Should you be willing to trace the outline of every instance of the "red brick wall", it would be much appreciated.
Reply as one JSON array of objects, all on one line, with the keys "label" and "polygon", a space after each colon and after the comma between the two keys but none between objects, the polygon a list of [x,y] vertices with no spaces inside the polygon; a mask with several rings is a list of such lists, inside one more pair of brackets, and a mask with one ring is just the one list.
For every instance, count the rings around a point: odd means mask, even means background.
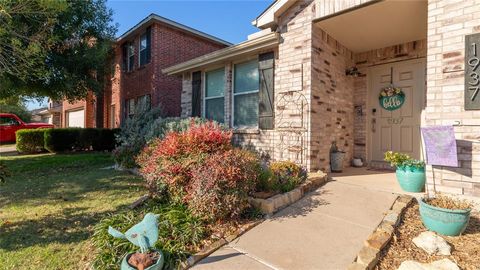
[{"label": "red brick wall", "polygon": [[77,101],[71,103],[65,99],[62,103],[62,122],[61,127],[67,127],[67,111],[73,111],[78,110],[82,107],[85,111],[85,127],[96,127],[95,114],[95,99],[93,93],[89,92],[86,99]]},{"label": "red brick wall", "polygon": [[[167,116],[180,116],[181,110],[181,101],[182,81],[180,77],[164,75],[161,71],[162,69],[188,60],[225,47],[225,45],[215,43],[211,41],[155,21],[152,25],[151,36],[151,62],[139,68],[138,57],[138,47],[140,35],[144,33],[148,25],[142,27],[118,44],[116,51],[114,73],[105,91],[105,127],[112,127],[110,123],[111,115],[111,106],[115,105],[115,127],[118,127],[123,119],[124,101],[131,98],[137,98],[143,95],[150,94],[151,98],[152,106],[161,106],[163,113]],[[121,45],[127,41],[131,41],[135,44],[134,69],[130,72],[125,72],[121,70],[122,56],[122,52]]]}]

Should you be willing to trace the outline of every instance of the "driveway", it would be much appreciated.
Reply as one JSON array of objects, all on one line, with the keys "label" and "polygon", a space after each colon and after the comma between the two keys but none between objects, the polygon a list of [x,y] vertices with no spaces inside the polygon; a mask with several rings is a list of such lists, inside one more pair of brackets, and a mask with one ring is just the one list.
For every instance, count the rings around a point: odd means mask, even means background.
[{"label": "driveway", "polygon": [[397,196],[391,192],[370,188],[339,180],[329,182],[289,207],[284,209],[243,235],[198,263],[193,269],[199,270],[206,269],[214,270],[218,269],[241,270],[250,269],[254,270],[275,269],[345,269],[352,262],[363,245],[364,241],[381,221],[386,211],[390,208]]},{"label": "driveway", "polygon": [[0,145],[0,156],[7,156],[16,155],[19,153],[16,150],[16,145],[14,144],[9,144],[7,145]]}]

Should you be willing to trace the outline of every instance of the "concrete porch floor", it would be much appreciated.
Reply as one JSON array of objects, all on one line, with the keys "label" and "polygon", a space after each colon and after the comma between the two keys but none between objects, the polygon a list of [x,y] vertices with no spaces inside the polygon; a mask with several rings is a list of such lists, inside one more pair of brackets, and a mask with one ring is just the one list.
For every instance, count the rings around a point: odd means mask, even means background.
[{"label": "concrete porch floor", "polygon": [[363,242],[376,227],[382,219],[386,211],[390,208],[401,189],[396,182],[394,172],[368,170],[364,168],[348,168],[342,173],[332,175],[332,180],[292,205],[284,209],[235,240],[212,254],[195,265],[193,269],[220,269],[239,270],[250,269],[254,270],[275,269],[345,269],[351,263],[362,246]]}]

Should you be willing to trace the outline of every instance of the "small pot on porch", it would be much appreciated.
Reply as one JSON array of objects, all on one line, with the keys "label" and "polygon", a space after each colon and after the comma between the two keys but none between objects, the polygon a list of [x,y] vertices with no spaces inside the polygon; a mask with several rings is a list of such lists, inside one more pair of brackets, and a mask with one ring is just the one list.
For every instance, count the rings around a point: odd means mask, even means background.
[{"label": "small pot on porch", "polygon": [[396,177],[399,184],[404,191],[411,192],[423,192],[424,190],[426,179],[425,168],[423,167],[411,166],[407,165],[405,166],[398,166],[396,170]]},{"label": "small pot on porch", "polygon": [[424,190],[426,180],[425,167],[425,163],[420,160],[413,159],[409,156],[407,154],[389,151],[385,153],[384,161],[390,162],[390,165],[396,167],[396,177],[399,184],[402,189],[407,192],[423,192]]},{"label": "small pot on porch", "polygon": [[343,163],[345,156],[346,153],[342,151],[339,151],[336,145],[336,144],[335,140],[332,144],[330,151],[330,161],[331,171],[334,172],[342,172],[343,168]]}]

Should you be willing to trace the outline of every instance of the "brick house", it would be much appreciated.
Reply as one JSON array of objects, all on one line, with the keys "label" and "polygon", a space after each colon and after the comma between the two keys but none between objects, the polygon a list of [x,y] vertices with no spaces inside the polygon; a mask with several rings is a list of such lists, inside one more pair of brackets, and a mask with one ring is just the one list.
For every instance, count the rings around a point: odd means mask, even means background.
[{"label": "brick house", "polygon": [[[276,0],[252,22],[260,31],[248,37],[246,41],[164,69],[165,74],[181,76],[183,81],[182,102],[182,116],[200,116],[223,122],[234,129],[234,139],[237,144],[253,148],[277,160],[292,160],[303,165],[310,171],[329,171],[329,153],[332,141],[337,143],[338,148],[346,152],[346,161],[359,156],[371,167],[384,167],[383,156],[385,151],[390,150],[407,153],[418,160],[422,158],[420,126],[454,125],[458,148],[459,168],[427,166],[427,181],[429,189],[435,185],[437,191],[480,196],[480,103],[480,94],[476,95],[479,83],[476,65],[480,51],[480,36],[465,37],[480,32],[480,0],[451,1],[447,0],[394,1],[388,0]],[[379,93],[391,84],[401,89],[406,99],[394,110],[388,110],[392,104],[379,103]],[[473,69],[465,79],[465,46],[479,50],[467,61]],[[466,78],[472,87],[465,87]]]},{"label": "brick house", "polygon": [[99,97],[89,93],[86,99],[72,103],[63,101],[63,126],[98,127],[114,128],[119,127],[125,118],[135,113],[135,108],[141,104],[148,106],[161,107],[163,114],[167,116],[180,116],[180,102],[182,86],[182,79],[175,76],[169,76],[162,73],[161,69],[231,45],[227,42],[202,32],[152,13],[118,38],[116,43],[113,74],[108,81],[103,95]]}]

